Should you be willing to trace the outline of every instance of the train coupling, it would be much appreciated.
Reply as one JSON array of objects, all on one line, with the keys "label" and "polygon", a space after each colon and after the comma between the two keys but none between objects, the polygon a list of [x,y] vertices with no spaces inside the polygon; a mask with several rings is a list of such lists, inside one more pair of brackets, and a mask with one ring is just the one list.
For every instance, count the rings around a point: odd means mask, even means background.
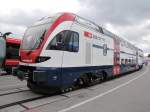
[{"label": "train coupling", "polygon": [[29,73],[27,72],[22,71],[18,70],[15,75],[16,76],[18,76],[16,77],[22,81],[23,80],[27,80],[29,77]]}]

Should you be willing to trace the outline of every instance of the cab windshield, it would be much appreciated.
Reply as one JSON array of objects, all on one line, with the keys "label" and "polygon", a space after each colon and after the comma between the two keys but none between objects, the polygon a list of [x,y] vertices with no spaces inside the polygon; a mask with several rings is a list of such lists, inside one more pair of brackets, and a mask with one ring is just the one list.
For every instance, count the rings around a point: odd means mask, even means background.
[{"label": "cab windshield", "polygon": [[41,42],[43,41],[45,33],[46,33],[48,29],[51,25],[54,20],[59,16],[57,15],[58,16],[50,17],[49,17],[45,19],[41,20],[37,22],[27,29],[23,37],[23,39],[22,43],[21,48],[25,50],[33,50],[37,49],[40,45]]}]

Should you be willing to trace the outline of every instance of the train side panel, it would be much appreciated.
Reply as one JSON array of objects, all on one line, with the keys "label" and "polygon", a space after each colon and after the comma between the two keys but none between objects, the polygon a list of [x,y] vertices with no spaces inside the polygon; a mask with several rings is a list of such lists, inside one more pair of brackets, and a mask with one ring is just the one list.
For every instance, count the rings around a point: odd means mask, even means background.
[{"label": "train side panel", "polygon": [[[28,75],[28,87],[34,90],[35,88],[40,89],[46,88],[46,92],[48,89],[53,90],[64,90],[76,86],[87,85],[95,81],[100,81],[112,76],[120,75],[121,73],[125,73],[131,71],[136,70],[138,62],[137,48],[120,38],[108,31],[104,31],[103,28],[90,21],[79,17],[73,14],[68,13],[64,13],[54,21],[50,22],[54,22],[47,30],[46,28],[47,33],[42,36],[41,42],[36,41],[34,35],[30,34],[33,38],[33,42],[39,43],[39,47],[35,47],[26,49],[25,45],[20,51],[21,57],[21,61],[19,69],[20,73],[17,74],[21,76]],[[39,28],[42,32],[46,30],[44,30],[35,25],[34,27],[37,27],[37,29],[29,28],[31,31],[31,29],[38,33]],[[126,47],[120,45],[123,40],[126,44]],[[26,44],[26,42],[32,44],[32,43],[27,41],[28,39],[23,42]],[[47,20],[42,20],[42,22],[46,22]],[[29,38],[27,35],[23,38]]]},{"label": "train side panel", "polygon": [[122,73],[125,73],[131,71],[136,70],[136,64],[137,66],[136,57],[137,59],[136,50],[133,48],[129,47],[129,45],[127,43],[121,42],[120,47],[121,48],[120,53],[120,64]]},{"label": "train side panel", "polygon": [[99,68],[96,70],[101,70],[101,71],[106,73],[108,76],[112,76],[113,74],[114,58],[114,49],[113,42],[114,44],[114,39],[106,36],[100,33],[94,32],[93,32],[94,34],[92,35],[94,35],[92,39],[93,44],[92,45],[93,53],[92,51],[93,62],[93,66],[97,66]]},{"label": "train side panel", "polygon": [[[74,84],[74,83],[81,75],[86,74],[95,74],[101,72],[105,72],[108,76],[112,76],[113,75],[112,71],[113,65],[113,55],[114,51],[113,46],[113,39],[104,35],[94,31],[94,30],[84,27],[78,24],[74,23],[71,28],[70,30],[76,32],[78,32],[79,36],[79,51],[77,52],[72,52],[64,51],[62,69],[62,75],[63,85],[67,86],[70,85]],[[104,45],[106,45],[106,49],[104,49]],[[98,74],[101,75],[103,74]],[[88,33],[90,34],[87,34]],[[104,51],[105,50],[107,51]]]}]

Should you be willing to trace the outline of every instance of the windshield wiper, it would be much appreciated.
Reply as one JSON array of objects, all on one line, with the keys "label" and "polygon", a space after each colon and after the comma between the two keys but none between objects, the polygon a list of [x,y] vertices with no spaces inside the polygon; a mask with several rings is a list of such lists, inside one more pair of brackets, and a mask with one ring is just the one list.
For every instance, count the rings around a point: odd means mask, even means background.
[{"label": "windshield wiper", "polygon": [[40,40],[44,41],[42,40],[44,40],[44,35],[45,37],[46,30],[45,30],[40,38]]},{"label": "windshield wiper", "polygon": [[[45,37],[46,30],[45,30],[42,35],[39,39],[40,39],[40,41],[38,47],[40,44],[44,39],[44,35]],[[33,51],[36,45],[37,41],[36,42],[30,51],[28,51],[27,55],[30,55],[32,53],[32,49]]]}]

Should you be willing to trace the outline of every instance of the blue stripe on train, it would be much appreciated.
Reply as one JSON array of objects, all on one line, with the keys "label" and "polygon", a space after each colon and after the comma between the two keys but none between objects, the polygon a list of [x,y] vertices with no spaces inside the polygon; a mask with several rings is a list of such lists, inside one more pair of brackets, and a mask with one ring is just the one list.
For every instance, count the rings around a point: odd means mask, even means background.
[{"label": "blue stripe on train", "polygon": [[[72,67],[56,68],[51,68],[47,67],[45,68],[41,67],[37,67],[36,70],[37,71],[45,71],[46,73],[47,81],[47,85],[60,87],[61,86],[63,88],[69,87],[69,86],[73,85],[73,84],[76,80],[76,79],[80,77],[81,74],[86,73],[93,73],[101,71],[105,71],[108,75],[109,77],[113,75],[113,65],[108,65],[106,66],[95,66],[79,67]],[[121,71],[119,72],[124,73],[132,69],[132,71],[135,67],[136,66],[126,65],[122,65],[120,66],[121,70]]]},{"label": "blue stripe on train", "polygon": [[63,88],[65,88],[71,85],[73,85],[73,84],[76,80],[76,79],[80,77],[81,74],[86,73],[94,73],[100,71],[105,71],[110,77],[112,74],[113,65],[108,65],[106,66],[95,66],[79,67],[72,67],[56,68],[42,67],[38,67],[37,66],[36,71],[43,71],[47,72],[45,74],[47,78],[47,85],[54,86],[63,86]]}]

